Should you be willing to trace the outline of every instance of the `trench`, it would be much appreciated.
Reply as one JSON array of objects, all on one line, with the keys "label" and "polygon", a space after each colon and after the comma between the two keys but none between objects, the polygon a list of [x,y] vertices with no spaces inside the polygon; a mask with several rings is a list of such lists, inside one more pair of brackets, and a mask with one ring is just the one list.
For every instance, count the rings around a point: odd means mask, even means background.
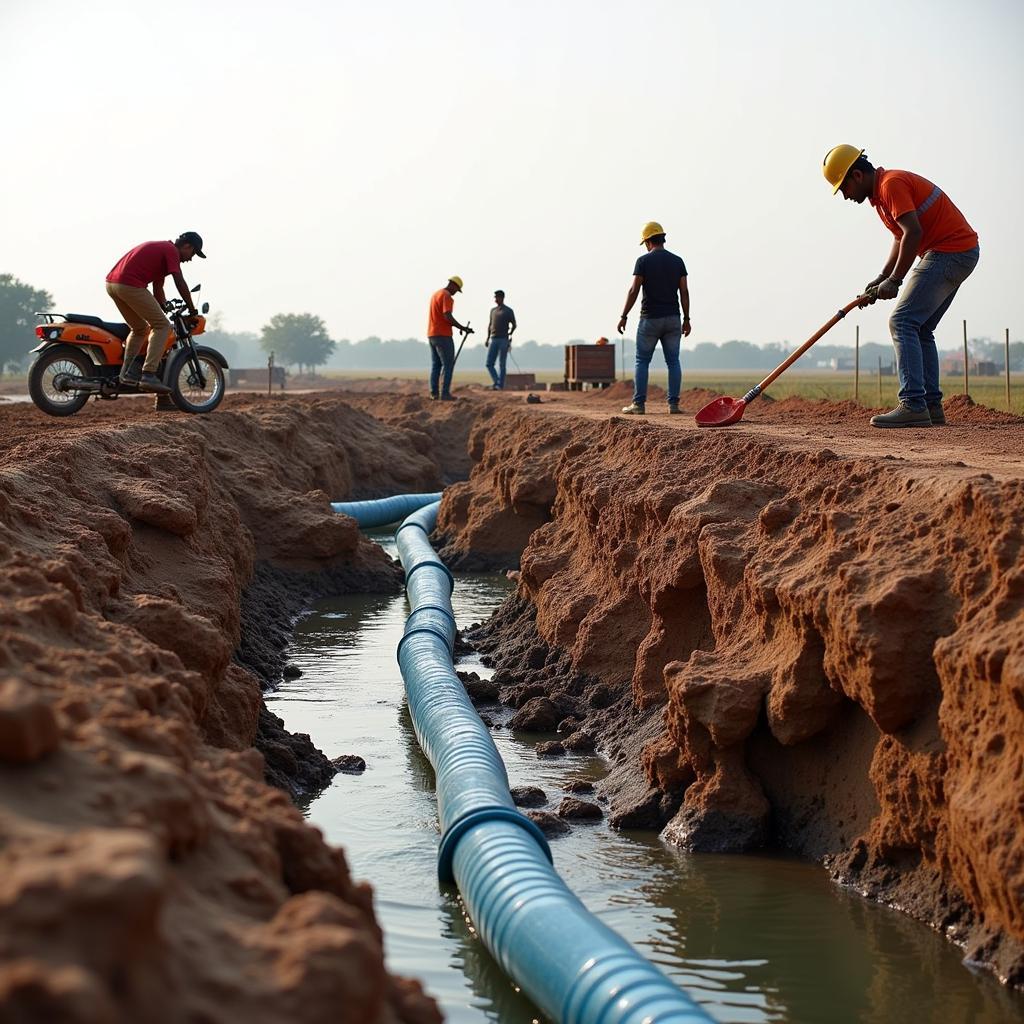
[{"label": "trench", "polygon": [[[573,825],[568,835],[551,839],[556,869],[591,911],[656,964],[719,1021],[746,1024],[775,1021],[860,1021],[911,1018],[998,1022],[1023,1016],[1024,1001],[988,976],[965,968],[956,949],[922,924],[834,886],[822,868],[781,855],[727,856],[684,854],[661,842],[655,832],[613,830],[605,822]],[[354,876],[372,881],[390,971],[420,979],[451,1022],[519,1024],[546,1020],[495,964],[464,913],[456,887],[436,883],[436,860],[439,831],[431,765],[418,748],[395,655],[409,609],[404,596],[353,594],[320,600],[295,628],[290,658],[304,673],[267,696],[268,705],[293,732],[306,732],[328,755],[359,754],[368,766],[360,775],[341,774],[302,809],[332,844],[343,846]],[[539,785],[554,810],[571,780],[603,778],[608,766],[599,756],[572,754],[557,759],[537,758],[535,744],[554,736],[515,734],[502,726],[492,731],[512,785]],[[457,573],[452,604],[461,627],[487,617],[510,594],[510,584],[499,574]],[[458,656],[458,668],[490,675],[474,654]],[[373,530],[370,535],[395,556],[393,532]],[[512,713],[496,706],[480,709],[500,726]]]}]

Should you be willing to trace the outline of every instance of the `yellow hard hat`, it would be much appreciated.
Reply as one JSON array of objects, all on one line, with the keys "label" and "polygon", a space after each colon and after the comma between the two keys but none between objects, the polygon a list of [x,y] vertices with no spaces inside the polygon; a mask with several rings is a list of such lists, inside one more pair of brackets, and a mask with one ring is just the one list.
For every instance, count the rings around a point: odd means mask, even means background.
[{"label": "yellow hard hat", "polygon": [[858,158],[864,153],[863,149],[858,149],[851,145],[843,144],[834,147],[828,151],[823,162],[823,173],[825,178],[833,187],[833,195],[838,192],[845,177]]},{"label": "yellow hard hat", "polygon": [[640,244],[643,244],[652,237],[658,235],[665,234],[665,231],[659,222],[651,221],[645,224],[642,230],[642,236]]},{"label": "yellow hard hat", "polygon": [[462,291],[463,287],[463,282],[462,278],[456,275],[452,275],[448,279],[450,283],[454,283],[457,287],[457,291]]}]

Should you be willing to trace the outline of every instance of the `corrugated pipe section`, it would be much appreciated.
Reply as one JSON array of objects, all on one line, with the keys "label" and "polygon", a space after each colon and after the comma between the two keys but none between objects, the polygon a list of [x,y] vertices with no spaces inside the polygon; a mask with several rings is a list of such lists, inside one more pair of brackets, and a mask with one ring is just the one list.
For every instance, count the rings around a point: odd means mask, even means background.
[{"label": "corrugated pipe section", "polygon": [[356,502],[331,502],[333,511],[347,515],[355,519],[361,528],[370,529],[398,522],[422,507],[440,501],[441,493],[410,494],[400,495],[382,499]]},{"label": "corrugated pipe section", "polygon": [[408,516],[396,535],[412,610],[397,652],[417,739],[434,767],[441,829],[438,870],[441,881],[456,881],[479,934],[498,963],[544,1013],[562,1024],[709,1024],[711,1017],[622,938],[589,913],[554,870],[547,841],[535,824],[517,810],[510,796],[506,770],[491,737],[468,698],[452,664],[456,627],[450,597],[455,582],[429,543],[440,503],[431,504]]}]

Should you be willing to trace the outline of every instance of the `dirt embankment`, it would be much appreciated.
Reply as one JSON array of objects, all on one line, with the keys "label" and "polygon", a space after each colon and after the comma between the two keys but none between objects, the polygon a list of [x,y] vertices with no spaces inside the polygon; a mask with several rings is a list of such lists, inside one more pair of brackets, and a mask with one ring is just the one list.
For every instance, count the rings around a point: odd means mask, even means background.
[{"label": "dirt embankment", "polygon": [[[742,851],[772,842],[826,863],[837,879],[934,925],[1013,984],[1024,980],[1024,479],[889,455],[845,454],[756,432],[713,432],[509,409],[471,439],[478,464],[469,481],[446,491],[438,526],[446,557],[458,565],[522,565],[518,595],[476,638],[498,665],[503,698],[518,706],[542,695],[555,701],[557,714],[578,717],[618,765],[610,792],[618,824],[662,826],[669,841],[692,850]],[[874,447],[919,443],[898,433],[872,439]],[[622,783],[623,768],[642,769],[642,783]]]},{"label": "dirt embankment", "polygon": [[[369,888],[352,882],[342,853],[327,846],[282,791],[267,786],[265,774],[295,789],[317,783],[298,770],[313,749],[276,728],[263,707],[259,678],[232,657],[244,633],[239,601],[257,563],[288,573],[296,600],[325,578],[334,586],[397,587],[397,572],[379,550],[362,540],[353,522],[330,512],[328,499],[438,487],[438,465],[410,443],[410,435],[332,398],[230,399],[214,417],[155,414],[137,402],[94,406],[71,422],[53,421],[24,406],[0,408],[0,616],[0,1019],[82,1022],[135,1021],[434,1021],[440,1015],[415,984],[387,975]],[[278,608],[257,601],[247,608],[250,660],[259,664],[259,630],[287,627]]]}]

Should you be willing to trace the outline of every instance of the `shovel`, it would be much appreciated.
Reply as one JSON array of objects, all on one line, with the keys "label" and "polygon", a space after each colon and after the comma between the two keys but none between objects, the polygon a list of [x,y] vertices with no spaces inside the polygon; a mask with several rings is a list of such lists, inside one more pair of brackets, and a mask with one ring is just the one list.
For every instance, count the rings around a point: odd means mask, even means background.
[{"label": "shovel", "polygon": [[852,310],[865,302],[868,296],[859,296],[840,310],[810,338],[757,385],[739,399],[720,397],[702,408],[696,415],[695,420],[699,427],[722,427],[736,423],[742,418],[745,407],[755,399],[781,374]]}]

